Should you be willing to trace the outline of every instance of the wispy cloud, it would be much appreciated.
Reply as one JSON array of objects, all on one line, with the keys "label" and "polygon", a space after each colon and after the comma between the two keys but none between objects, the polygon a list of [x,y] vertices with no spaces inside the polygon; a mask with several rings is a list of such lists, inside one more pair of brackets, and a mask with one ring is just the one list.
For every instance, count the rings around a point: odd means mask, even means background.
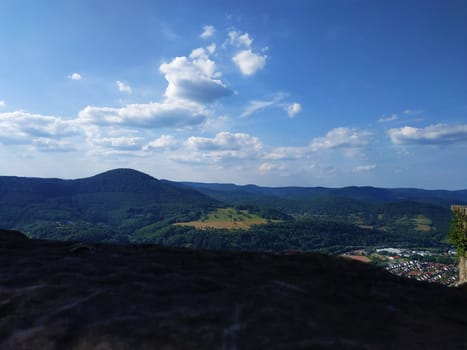
[{"label": "wispy cloud", "polygon": [[121,81],[116,81],[116,85],[118,90],[121,92],[125,92],[130,94],[132,93],[132,89],[130,85]]},{"label": "wispy cloud", "polygon": [[423,113],[423,110],[417,110],[407,109],[403,111],[403,114],[410,115],[418,115]]},{"label": "wispy cloud", "polygon": [[368,165],[361,165],[354,168],[354,171],[357,172],[365,172],[373,170],[376,168],[376,164],[370,164]]},{"label": "wispy cloud", "polygon": [[287,170],[287,168],[284,164],[280,163],[279,164],[267,162],[265,162],[260,165],[258,169],[260,173],[266,173],[274,171],[280,171],[282,172]]},{"label": "wispy cloud", "polygon": [[0,108],[2,108],[6,106],[6,102],[2,100],[0,100]]},{"label": "wispy cloud", "polygon": [[383,116],[379,119],[378,120],[379,123],[386,123],[398,120],[399,118],[400,117],[396,114],[393,114],[389,116]]},{"label": "wispy cloud", "polygon": [[207,25],[203,27],[203,31],[200,35],[200,38],[205,39],[207,39],[213,36],[215,32],[215,27],[211,25]]},{"label": "wispy cloud", "polygon": [[352,149],[363,147],[369,144],[372,133],[368,132],[368,131],[351,128],[340,127],[331,130],[323,137],[314,138],[310,144],[310,149],[314,152],[329,149],[341,148]]},{"label": "wispy cloud", "polygon": [[280,102],[285,98],[285,94],[276,94],[272,99],[266,100],[255,100],[251,101],[240,116],[241,117],[247,117],[253,114],[258,111],[262,110],[269,107],[277,105]]},{"label": "wispy cloud", "polygon": [[232,30],[233,31],[229,31],[228,35],[229,39],[228,40],[230,44],[231,45],[236,46],[238,47],[243,46],[247,48],[250,48],[253,42],[253,41],[252,37],[251,39],[248,33],[242,33],[238,31]]}]

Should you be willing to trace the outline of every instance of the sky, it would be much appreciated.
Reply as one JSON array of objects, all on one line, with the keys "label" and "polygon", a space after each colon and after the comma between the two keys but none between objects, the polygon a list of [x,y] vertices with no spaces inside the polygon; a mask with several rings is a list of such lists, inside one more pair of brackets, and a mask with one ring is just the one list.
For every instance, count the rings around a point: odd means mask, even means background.
[{"label": "sky", "polygon": [[424,1],[292,0],[287,1],[127,0],[1,0],[0,5],[0,175],[71,178],[82,178],[115,168],[134,168],[158,178],[180,181],[214,182],[271,186],[351,186],[412,187],[434,189],[467,189],[467,2],[451,0]]}]

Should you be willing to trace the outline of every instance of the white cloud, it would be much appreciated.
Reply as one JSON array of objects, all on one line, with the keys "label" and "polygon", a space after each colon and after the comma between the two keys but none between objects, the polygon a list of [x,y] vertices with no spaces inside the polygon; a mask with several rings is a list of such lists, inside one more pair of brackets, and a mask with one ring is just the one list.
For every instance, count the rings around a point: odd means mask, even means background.
[{"label": "white cloud", "polygon": [[285,165],[283,164],[278,164],[266,162],[261,164],[258,169],[260,172],[265,173],[273,171],[284,171],[287,169]]},{"label": "white cloud", "polygon": [[215,30],[214,26],[208,25],[207,25],[203,27],[203,31],[200,35],[200,38],[205,39],[207,39],[213,36],[215,32]]},{"label": "white cloud", "polygon": [[301,112],[301,104],[296,102],[285,106],[285,110],[286,110],[289,116],[289,117],[293,118],[296,115]]},{"label": "white cloud", "polygon": [[78,73],[74,72],[76,73],[73,73],[68,77],[72,80],[82,80],[82,76]]},{"label": "white cloud", "polygon": [[244,112],[239,116],[241,117],[247,117],[253,114],[257,111],[278,104],[285,96],[282,94],[277,94],[273,99],[269,100],[256,100],[250,101],[249,105],[245,108]]},{"label": "white cloud", "polygon": [[145,150],[154,149],[171,149],[175,148],[178,144],[177,140],[174,136],[170,135],[163,135],[158,138],[150,142],[146,145],[144,147]]},{"label": "white cloud", "polygon": [[68,141],[60,140],[56,140],[48,138],[35,138],[32,142],[36,149],[43,152],[67,152],[76,151],[77,149],[74,144]]},{"label": "white cloud", "polygon": [[252,52],[250,48],[246,50],[243,50],[236,54],[232,59],[239,69],[242,74],[248,76],[252,75],[265,66],[267,58],[267,56],[258,54]]},{"label": "white cloud", "polygon": [[209,53],[209,54],[213,54],[216,50],[216,45],[217,44],[213,43],[208,46],[206,48]]},{"label": "white cloud", "polygon": [[129,104],[122,108],[100,107],[88,106],[79,112],[79,121],[83,124],[91,124],[103,126],[129,126],[143,128],[166,128],[170,127],[177,128],[184,128],[202,123],[208,113],[201,105],[187,101],[181,101],[169,100],[162,103],[134,104]]},{"label": "white cloud", "polygon": [[239,150],[248,149],[259,150],[262,146],[258,139],[249,135],[245,133],[241,133],[219,132],[214,138],[198,137],[191,136],[186,142],[187,146],[194,149],[199,150]]},{"label": "white cloud", "polygon": [[297,159],[301,158],[307,154],[308,152],[309,154],[309,149],[305,147],[278,147],[267,153],[261,158],[268,160],[278,160],[293,159]]},{"label": "white cloud", "polygon": [[310,144],[310,149],[314,152],[322,150],[339,148],[343,148],[350,149],[359,148],[367,145],[370,141],[371,133],[363,130],[356,129],[350,128],[341,127],[333,129],[327,133],[325,137],[314,138]]},{"label": "white cloud", "polygon": [[194,101],[200,103],[210,103],[222,97],[230,95],[232,92],[222,81],[218,79],[221,75],[216,69],[216,64],[209,57],[205,49],[201,48],[194,49],[189,57],[182,56],[174,58],[171,62],[161,64],[159,70],[164,74],[168,84],[165,94],[168,99],[184,99]]},{"label": "white cloud", "polygon": [[125,83],[120,81],[116,81],[116,85],[119,91],[122,92],[126,92],[130,94],[132,93],[132,89],[131,86]]},{"label": "white cloud", "polygon": [[143,137],[125,136],[121,136],[119,137],[109,137],[97,138],[93,140],[93,144],[101,147],[113,149],[129,151],[136,150],[141,150],[142,146]]},{"label": "white cloud", "polygon": [[407,144],[430,145],[440,145],[462,143],[467,143],[467,124],[459,125],[435,124],[437,125],[431,125],[424,128],[418,128],[407,126],[400,128],[395,128],[388,130],[388,134],[392,142],[393,143],[399,145]]},{"label": "white cloud", "polygon": [[2,108],[6,106],[6,105],[5,101],[1,100],[0,101],[0,108]]},{"label": "white cloud", "polygon": [[0,113],[0,143],[7,144],[20,144],[25,145],[30,144],[41,150],[70,150],[72,147],[62,139],[78,135],[80,131],[75,122],[52,116],[47,116],[20,111],[14,111],[16,112]]},{"label": "white cloud", "polygon": [[236,31],[229,31],[228,35],[229,37],[229,42],[231,45],[239,47],[240,46],[244,46],[248,48],[250,48],[253,42],[253,41],[252,37],[251,39],[248,33],[245,33],[241,34],[240,32]]},{"label": "white cloud", "polygon": [[407,109],[403,111],[404,114],[409,115],[416,115],[421,114],[424,112],[421,110],[417,110]]},{"label": "white cloud", "polygon": [[33,114],[22,111],[14,111],[16,112],[2,113],[0,115],[0,140],[2,137],[20,139],[26,139],[32,137],[63,137],[70,136],[77,133],[77,129],[73,121],[67,121],[58,117]]},{"label": "white cloud", "polygon": [[378,120],[379,123],[386,123],[394,121],[399,119],[399,118],[397,114],[393,114],[389,116],[383,116],[379,119]]},{"label": "white cloud", "polygon": [[356,172],[362,172],[374,170],[376,168],[376,164],[370,164],[368,165],[363,165],[355,167],[354,170]]},{"label": "white cloud", "polygon": [[200,162],[198,161],[217,162],[227,159],[239,159],[254,158],[258,156],[258,152],[262,149],[262,145],[258,138],[249,135],[244,133],[219,132],[214,138],[198,137],[193,136],[188,138],[185,142],[186,152],[177,160]]}]

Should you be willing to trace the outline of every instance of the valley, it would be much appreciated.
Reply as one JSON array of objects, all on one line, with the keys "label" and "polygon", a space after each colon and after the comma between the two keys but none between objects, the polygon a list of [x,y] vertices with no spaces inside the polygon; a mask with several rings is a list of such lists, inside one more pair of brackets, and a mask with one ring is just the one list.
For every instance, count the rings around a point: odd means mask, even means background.
[{"label": "valley", "polygon": [[435,191],[416,189],[387,189],[367,187],[329,188],[304,188],[296,187],[272,188],[249,185],[182,183],[158,179],[132,169],[115,169],[89,178],[70,180],[10,177],[0,177],[0,227],[24,232],[31,238],[127,244],[150,243],[189,248],[275,252],[294,250],[305,252],[315,251],[333,254],[340,254],[350,249],[373,249],[389,246],[404,248],[436,249],[442,252],[451,249],[446,237],[451,217],[449,206],[452,202],[467,203],[467,191]]}]

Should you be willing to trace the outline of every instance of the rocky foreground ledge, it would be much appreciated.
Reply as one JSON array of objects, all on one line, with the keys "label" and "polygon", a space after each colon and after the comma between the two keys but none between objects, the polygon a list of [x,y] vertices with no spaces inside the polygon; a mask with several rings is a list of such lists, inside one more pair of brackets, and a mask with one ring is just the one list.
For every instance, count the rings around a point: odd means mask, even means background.
[{"label": "rocky foreground ledge", "polygon": [[287,255],[199,251],[151,246],[123,246],[30,240],[15,232],[0,231],[0,349],[229,349],[467,349],[467,290],[401,279],[375,267],[354,261],[317,254]]}]

